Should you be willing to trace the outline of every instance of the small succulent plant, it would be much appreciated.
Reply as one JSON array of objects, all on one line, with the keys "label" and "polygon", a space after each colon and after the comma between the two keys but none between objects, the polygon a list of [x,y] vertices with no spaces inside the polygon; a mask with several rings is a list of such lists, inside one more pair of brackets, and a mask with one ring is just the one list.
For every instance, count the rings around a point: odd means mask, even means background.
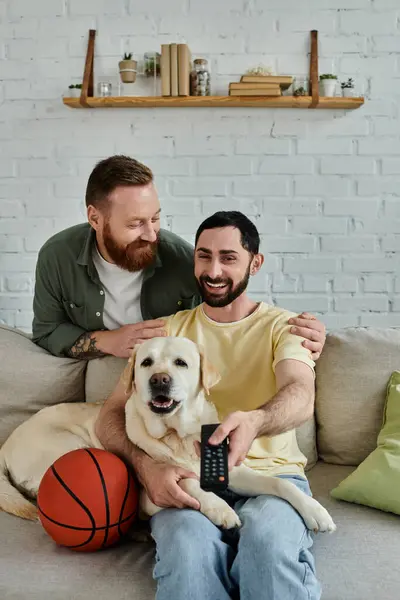
[{"label": "small succulent plant", "polygon": [[354,82],[352,78],[350,78],[346,81],[341,83],[341,89],[353,89],[354,87]]},{"label": "small succulent plant", "polygon": [[131,53],[124,53],[123,60],[132,60],[132,58],[133,54]]},{"label": "small succulent plant", "polygon": [[320,81],[326,80],[328,79],[333,80],[337,80],[337,76],[332,74],[322,74],[320,77]]}]

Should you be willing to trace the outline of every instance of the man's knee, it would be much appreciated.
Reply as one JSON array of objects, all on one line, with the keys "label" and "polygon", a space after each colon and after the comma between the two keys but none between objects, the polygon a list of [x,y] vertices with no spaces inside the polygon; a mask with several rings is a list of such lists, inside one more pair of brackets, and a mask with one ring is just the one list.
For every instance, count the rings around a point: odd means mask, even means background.
[{"label": "man's knee", "polygon": [[152,535],[160,549],[165,543],[170,547],[179,550],[186,549],[189,554],[192,549],[196,549],[196,554],[201,546],[207,547],[212,539],[220,539],[221,533],[208,518],[198,511],[190,509],[164,509],[152,517],[151,522],[151,527]]}]

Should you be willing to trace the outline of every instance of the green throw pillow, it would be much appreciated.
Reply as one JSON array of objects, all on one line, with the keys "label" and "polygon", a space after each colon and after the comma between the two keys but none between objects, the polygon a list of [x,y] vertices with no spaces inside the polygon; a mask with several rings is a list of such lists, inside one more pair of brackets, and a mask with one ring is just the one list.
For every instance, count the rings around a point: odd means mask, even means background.
[{"label": "green throw pillow", "polygon": [[389,512],[400,514],[400,371],[394,371],[391,376],[388,385],[383,424],[377,440],[377,447],[358,467],[355,471],[338,485],[331,493],[334,498],[365,505]]}]

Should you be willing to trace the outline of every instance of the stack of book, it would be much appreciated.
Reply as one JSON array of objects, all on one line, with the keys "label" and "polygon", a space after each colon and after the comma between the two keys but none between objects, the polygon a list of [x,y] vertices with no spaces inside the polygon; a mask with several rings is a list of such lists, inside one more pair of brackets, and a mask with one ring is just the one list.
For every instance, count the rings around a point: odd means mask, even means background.
[{"label": "stack of book", "polygon": [[289,76],[256,75],[255,75],[242,75],[240,82],[229,83],[229,95],[234,96],[281,96],[282,92],[282,89],[287,89],[292,84],[293,78]]},{"label": "stack of book", "polygon": [[161,59],[160,61],[162,96],[190,96],[190,91],[191,54],[187,44],[177,43],[161,44]]}]

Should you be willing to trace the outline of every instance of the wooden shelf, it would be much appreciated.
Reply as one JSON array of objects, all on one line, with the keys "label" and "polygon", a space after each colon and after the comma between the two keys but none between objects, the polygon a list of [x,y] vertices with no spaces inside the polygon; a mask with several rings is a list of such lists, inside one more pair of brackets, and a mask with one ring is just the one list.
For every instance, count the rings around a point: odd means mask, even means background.
[{"label": "wooden shelf", "polygon": [[[291,96],[271,97],[253,96],[219,96],[197,97],[193,96],[185,97],[146,97],[142,96],[110,97],[92,97],[88,96],[82,104],[80,98],[72,98],[64,97],[63,101],[65,105],[71,108],[144,108],[167,107],[249,107],[272,108],[310,108],[312,104],[312,96],[297,97]],[[340,97],[319,97],[318,103],[314,108],[323,109],[356,109],[363,105],[365,99],[361,97],[346,98]]]}]

